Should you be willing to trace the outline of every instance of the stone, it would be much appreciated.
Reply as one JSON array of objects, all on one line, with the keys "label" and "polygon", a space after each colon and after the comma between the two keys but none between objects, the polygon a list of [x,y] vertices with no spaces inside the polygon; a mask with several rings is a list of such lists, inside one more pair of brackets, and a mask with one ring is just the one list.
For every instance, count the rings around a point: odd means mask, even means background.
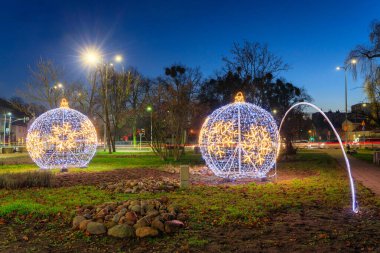
[{"label": "stone", "polygon": [[151,210],[153,211],[150,211],[146,213],[146,217],[153,218],[159,215],[160,214],[159,211],[155,210]]},{"label": "stone", "polygon": [[107,214],[104,218],[105,221],[109,221],[113,219],[114,216],[109,214],[108,216]]},{"label": "stone", "polygon": [[155,205],[153,204],[147,204],[145,207],[145,211],[148,212],[157,210],[155,208]]},{"label": "stone", "polygon": [[141,206],[139,205],[132,205],[130,209],[131,211],[139,213],[141,212]]},{"label": "stone", "polygon": [[137,221],[137,217],[135,213],[133,212],[127,212],[124,217],[125,217],[125,218],[127,222],[127,223],[131,224],[135,224]]},{"label": "stone", "polygon": [[86,231],[88,223],[92,221],[90,220],[82,220],[84,221],[80,222],[79,226],[79,230],[84,231]]},{"label": "stone", "polygon": [[120,215],[119,214],[115,214],[112,219],[113,222],[118,223],[120,219]]},{"label": "stone", "polygon": [[87,219],[83,216],[76,216],[76,218],[75,216],[73,220],[72,227],[73,229],[77,229],[79,228],[79,224],[83,221]]},{"label": "stone", "polygon": [[159,216],[163,219],[161,220],[168,221],[174,219],[174,215],[171,213],[163,213]]},{"label": "stone", "polygon": [[109,213],[107,208],[104,208],[97,213],[95,218],[103,218]]},{"label": "stone", "polygon": [[165,232],[165,225],[157,218],[153,220],[151,225],[152,227],[157,229],[163,232]]},{"label": "stone", "polygon": [[120,224],[114,226],[108,230],[108,235],[119,238],[124,238],[128,237],[130,238],[135,236],[135,232],[134,228],[126,224]]},{"label": "stone", "polygon": [[121,216],[123,216],[127,213],[127,209],[123,207],[118,214]]},{"label": "stone", "polygon": [[87,228],[86,231],[91,234],[97,235],[106,233],[106,228],[103,223],[95,222],[90,222],[87,224]]},{"label": "stone", "polygon": [[92,215],[90,213],[86,213],[85,215],[84,213],[84,217],[87,219],[92,219]]},{"label": "stone", "polygon": [[159,233],[157,229],[150,227],[141,227],[136,229],[136,236],[140,238],[149,237],[154,237],[158,235]]},{"label": "stone", "polygon": [[148,220],[144,217],[140,219],[139,219],[134,226],[135,228],[135,229],[143,227],[146,227],[150,225]]},{"label": "stone", "polygon": [[130,203],[131,206],[140,205],[140,201],[138,200],[132,200]]},{"label": "stone", "polygon": [[184,223],[178,220],[169,220],[171,221],[166,221],[165,224],[165,232],[168,233],[172,233],[177,232],[180,228],[184,227]]},{"label": "stone", "polygon": [[118,224],[112,221],[107,221],[109,222],[105,222],[104,224],[107,229],[108,229]]}]

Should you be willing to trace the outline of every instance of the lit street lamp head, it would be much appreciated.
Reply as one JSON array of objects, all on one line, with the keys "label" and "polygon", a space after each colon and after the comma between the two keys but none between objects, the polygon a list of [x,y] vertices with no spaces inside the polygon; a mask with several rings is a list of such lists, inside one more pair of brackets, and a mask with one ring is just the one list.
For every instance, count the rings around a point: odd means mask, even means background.
[{"label": "lit street lamp head", "polygon": [[123,59],[122,55],[116,55],[114,59],[117,63],[119,63],[123,61]]},{"label": "lit street lamp head", "polygon": [[153,111],[152,110],[152,108],[153,107],[149,106],[145,109],[149,112]]},{"label": "lit street lamp head", "polygon": [[83,62],[88,66],[95,66],[101,62],[101,54],[98,49],[92,48],[87,48],[82,52],[81,57]]}]

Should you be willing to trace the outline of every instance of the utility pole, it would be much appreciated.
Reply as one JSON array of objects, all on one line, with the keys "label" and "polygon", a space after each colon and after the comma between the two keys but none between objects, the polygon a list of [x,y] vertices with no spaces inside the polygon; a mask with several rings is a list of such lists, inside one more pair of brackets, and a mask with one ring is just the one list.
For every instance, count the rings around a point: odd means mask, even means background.
[{"label": "utility pole", "polygon": [[8,141],[10,147],[11,145],[11,123],[12,125],[11,117],[11,113],[9,113],[9,140]]},{"label": "utility pole", "polygon": [[5,146],[6,138],[6,123],[7,119],[6,115],[8,114],[4,114],[4,121],[3,132],[4,130],[3,135],[3,146]]}]

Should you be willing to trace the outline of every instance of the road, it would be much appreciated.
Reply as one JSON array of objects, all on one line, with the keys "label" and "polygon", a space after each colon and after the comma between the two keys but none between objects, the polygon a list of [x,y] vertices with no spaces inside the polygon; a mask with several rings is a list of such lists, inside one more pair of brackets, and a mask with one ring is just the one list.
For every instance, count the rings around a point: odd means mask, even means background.
[{"label": "road", "polygon": [[[380,167],[376,165],[363,161],[348,155],[354,180],[360,182],[365,186],[370,189],[375,193],[380,196]],[[324,151],[337,160],[339,164],[345,168],[346,167],[343,155],[340,149],[325,149]]]}]

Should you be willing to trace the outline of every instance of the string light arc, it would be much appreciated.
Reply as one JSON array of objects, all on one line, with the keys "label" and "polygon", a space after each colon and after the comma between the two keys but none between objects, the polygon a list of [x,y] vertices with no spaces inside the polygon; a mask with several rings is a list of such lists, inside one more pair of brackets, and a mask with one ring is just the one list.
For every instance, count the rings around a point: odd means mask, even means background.
[{"label": "string light arc", "polygon": [[[345,152],[343,144],[340,137],[335,128],[325,113],[319,108],[313,104],[306,102],[299,102],[290,107],[285,114],[281,121],[279,128],[279,132],[280,132],[285,119],[290,111],[294,109],[294,108],[302,105],[306,105],[311,107],[318,111],[326,120],[332,129],[340,145],[341,150],[344,157],[345,162],[349,180],[350,184],[351,193],[352,205],[352,209],[354,213],[358,213],[359,211],[359,207],[357,202],[356,199],[355,187],[354,182],[351,171],[351,167],[347,156]],[[277,157],[280,151],[280,148],[278,148],[277,153]]]}]

